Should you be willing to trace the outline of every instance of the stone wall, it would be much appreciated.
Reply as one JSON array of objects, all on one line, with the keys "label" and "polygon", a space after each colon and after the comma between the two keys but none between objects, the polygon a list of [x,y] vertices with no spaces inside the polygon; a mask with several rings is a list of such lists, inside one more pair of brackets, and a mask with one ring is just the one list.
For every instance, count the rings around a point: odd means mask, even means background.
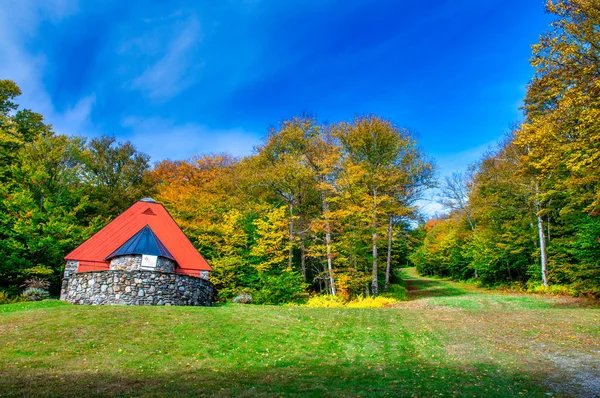
[{"label": "stone wall", "polygon": [[[142,259],[142,255],[126,255],[113,258],[110,263],[110,270],[127,270],[131,271],[136,270],[142,270],[141,265]],[[174,272],[176,264],[174,261],[163,257],[158,257],[156,266],[154,270],[164,272]]]},{"label": "stone wall", "polygon": [[152,271],[137,271],[109,270],[103,271],[76,273],[70,276],[63,299],[68,302],[75,304],[104,305],[205,305],[211,305],[213,298],[213,284],[204,279],[183,275]]},{"label": "stone wall", "polygon": [[61,294],[60,296],[61,300],[64,300],[66,296],[66,293],[68,285],[71,275],[76,274],[78,270],[79,261],[68,260],[66,263],[61,289]]}]

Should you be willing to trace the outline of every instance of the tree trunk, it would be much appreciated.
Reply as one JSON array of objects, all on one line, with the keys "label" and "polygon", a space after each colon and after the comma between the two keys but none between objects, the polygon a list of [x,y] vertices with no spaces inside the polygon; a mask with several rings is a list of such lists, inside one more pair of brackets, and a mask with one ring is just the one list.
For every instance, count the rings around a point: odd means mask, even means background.
[{"label": "tree trunk", "polygon": [[372,273],[372,295],[377,297],[378,293],[378,260],[377,241],[378,237],[377,232],[377,205],[376,201],[377,195],[377,191],[373,188],[373,203],[372,224],[371,226],[373,231],[372,234],[372,254],[373,258]]},{"label": "tree trunk", "polygon": [[473,232],[475,227],[471,217],[469,213],[467,213],[466,216],[468,222],[472,232]]},{"label": "tree trunk", "polygon": [[288,268],[292,270],[293,262],[293,249],[294,235],[293,214],[293,205],[291,202],[289,205],[289,238],[290,246],[289,244],[288,263]]},{"label": "tree trunk", "polygon": [[541,273],[543,286],[546,287],[548,286],[546,274],[547,266],[547,260],[546,245],[543,227],[542,217],[538,213],[537,217],[539,238],[540,251],[541,267]]},{"label": "tree trunk", "polygon": [[385,286],[385,290],[389,289],[388,288],[390,278],[391,266],[392,242],[393,244],[393,214],[389,214],[388,234],[388,238],[387,259],[386,263]]},{"label": "tree trunk", "polygon": [[[539,239],[540,256],[541,262],[541,274],[543,286],[546,287],[548,286],[546,274],[547,268],[547,262],[546,243],[544,231],[543,224],[542,216],[540,215],[541,207],[539,200],[536,197],[535,202],[536,214],[537,220],[537,224]],[[536,193],[539,194],[539,186],[536,181]]]},{"label": "tree trunk", "polygon": [[299,234],[300,238],[300,256],[301,271],[303,278],[304,282],[307,282],[306,271],[306,257],[305,236],[305,232],[307,231],[302,230],[304,226],[302,215],[300,212],[299,217],[299,222],[301,230]]},{"label": "tree trunk", "polygon": [[373,245],[372,250],[373,257],[372,280],[372,295],[377,297],[378,293],[378,266],[377,262],[378,258],[377,259],[378,254],[377,249],[377,232],[373,232],[372,237],[372,241]]},{"label": "tree trunk", "polygon": [[306,251],[304,239],[305,238],[301,237],[301,246],[300,248],[301,256],[300,260],[301,264],[301,271],[303,278],[304,282],[307,282],[306,267]]},{"label": "tree trunk", "polygon": [[329,205],[326,199],[324,191],[321,194],[323,212],[325,219],[325,239],[327,260],[327,264],[329,276],[331,290],[331,294],[336,297],[336,290],[335,283],[332,266],[331,240],[331,236],[329,214]]}]

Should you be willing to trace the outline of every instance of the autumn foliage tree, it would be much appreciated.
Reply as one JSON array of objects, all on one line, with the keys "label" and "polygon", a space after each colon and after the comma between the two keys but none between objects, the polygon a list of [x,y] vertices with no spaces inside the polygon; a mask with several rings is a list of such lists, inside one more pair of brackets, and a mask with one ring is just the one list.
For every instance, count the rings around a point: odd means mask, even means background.
[{"label": "autumn foliage tree", "polygon": [[[32,277],[41,277],[49,279],[52,291],[56,292],[60,285],[64,264],[63,257],[109,220],[119,214],[131,197],[151,193],[151,184],[142,183],[150,166],[147,156],[136,151],[131,144],[116,143],[114,139],[105,137],[91,140],[57,134],[41,115],[30,110],[20,109],[16,101],[21,92],[14,82],[7,80],[0,80],[0,259],[0,288],[16,293],[23,280]],[[104,178],[100,178],[99,170],[103,170]],[[101,147],[104,153],[99,157]]]},{"label": "autumn foliage tree", "polygon": [[[600,296],[600,271],[597,265],[600,260],[600,24],[600,3],[596,0],[559,0],[547,2],[545,9],[555,17],[550,28],[533,47],[532,65],[536,70],[524,101],[525,120],[497,150],[487,154],[477,166],[467,189],[468,201],[453,208],[449,218],[430,230],[422,247],[414,258],[422,268],[429,267],[430,272],[443,274],[448,271],[446,265],[435,266],[424,254],[440,253],[441,224],[457,238],[450,239],[460,252],[455,263],[446,256],[446,262],[456,269],[449,275],[458,278],[477,277],[488,285],[516,282],[535,287],[538,283],[545,287],[563,285],[572,291]],[[464,234],[465,219],[470,223],[471,232]]]}]

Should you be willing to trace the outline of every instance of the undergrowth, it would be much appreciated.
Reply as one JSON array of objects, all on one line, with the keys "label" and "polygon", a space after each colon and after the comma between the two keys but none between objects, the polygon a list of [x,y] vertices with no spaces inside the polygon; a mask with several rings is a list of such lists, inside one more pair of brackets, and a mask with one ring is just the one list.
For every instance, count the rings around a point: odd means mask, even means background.
[{"label": "undergrowth", "polygon": [[309,307],[352,308],[384,308],[407,298],[407,292],[405,287],[393,284],[389,286],[387,290],[377,297],[367,296],[368,297],[361,296],[348,300],[338,296],[324,295],[318,295],[311,297],[305,305]]},{"label": "undergrowth", "polygon": [[25,298],[24,298],[20,296],[12,296],[8,294],[8,293],[4,291],[0,291],[0,304],[10,304],[25,301]]}]

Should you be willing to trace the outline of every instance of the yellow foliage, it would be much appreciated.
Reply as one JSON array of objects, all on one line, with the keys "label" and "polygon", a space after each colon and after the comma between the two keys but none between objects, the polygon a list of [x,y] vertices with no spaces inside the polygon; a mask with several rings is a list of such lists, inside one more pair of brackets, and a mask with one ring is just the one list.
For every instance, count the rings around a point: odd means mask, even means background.
[{"label": "yellow foliage", "polygon": [[288,226],[288,221],[285,207],[280,207],[269,211],[265,219],[259,219],[254,222],[257,228],[257,234],[256,245],[251,248],[251,255],[261,258],[261,263],[256,267],[259,271],[263,272],[273,268],[277,268],[283,266],[287,263],[290,244],[287,230]]},{"label": "yellow foliage", "polygon": [[310,298],[306,304],[306,306],[311,307],[321,307],[340,308],[345,307],[345,303],[344,299],[338,296],[324,295],[317,295],[319,296],[314,296]]},{"label": "yellow foliage", "polygon": [[380,296],[376,297],[364,297],[360,296],[353,300],[347,301],[338,296],[324,295],[317,296],[314,296],[307,301],[306,306],[311,307],[343,308],[383,308],[398,302],[398,300],[392,298]]},{"label": "yellow foliage", "polygon": [[392,298],[380,296],[376,297],[369,296],[367,297],[359,297],[347,303],[347,308],[383,308],[398,302],[398,300]]}]

